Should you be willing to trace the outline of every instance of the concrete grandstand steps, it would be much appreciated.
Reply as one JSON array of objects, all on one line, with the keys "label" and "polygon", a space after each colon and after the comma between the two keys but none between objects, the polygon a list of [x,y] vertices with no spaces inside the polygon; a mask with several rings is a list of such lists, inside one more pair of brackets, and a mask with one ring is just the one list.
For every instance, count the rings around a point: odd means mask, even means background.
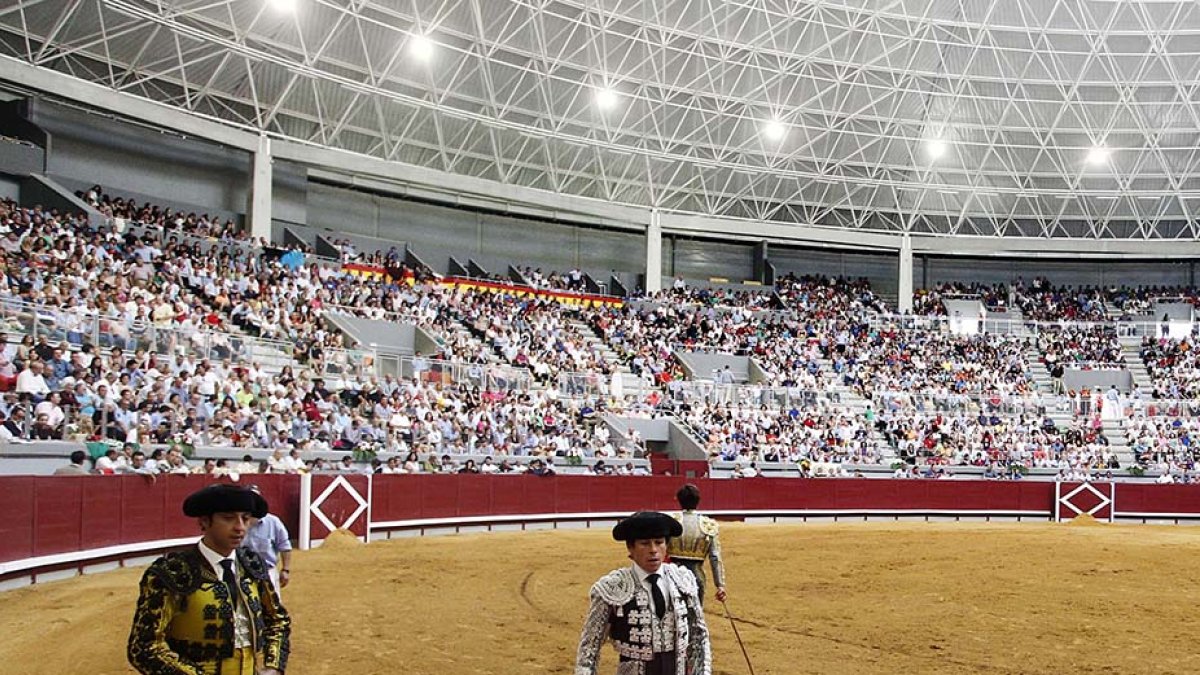
[{"label": "concrete grandstand steps", "polygon": [[1025,348],[1025,353],[1026,359],[1029,365],[1029,373],[1034,383],[1037,388],[1037,392],[1043,394],[1051,394],[1053,389],[1052,380],[1049,370],[1046,365],[1042,360],[1042,355],[1035,345],[1030,345]]},{"label": "concrete grandstand steps", "polygon": [[285,352],[275,345],[255,341],[250,344],[249,352],[251,361],[260,365],[263,371],[272,376],[278,375],[285,366],[297,367],[298,363],[291,354]]},{"label": "concrete grandstand steps", "polygon": [[[1109,448],[1115,455],[1123,468],[1131,466],[1135,463],[1134,455],[1129,446],[1124,430],[1123,422],[1117,420],[1104,420],[1101,432],[1109,444]],[[1074,415],[1070,412],[1054,410],[1048,410],[1046,416],[1053,421],[1057,429],[1061,432],[1069,428],[1075,421]]]},{"label": "concrete grandstand steps", "polygon": [[1133,466],[1136,461],[1134,454],[1129,445],[1123,422],[1119,420],[1104,420],[1102,430],[1105,437],[1109,442],[1110,449],[1115,455],[1123,468]]},{"label": "concrete grandstand steps", "polygon": [[582,339],[586,347],[599,353],[609,367],[622,374],[623,378],[629,381],[636,379],[629,367],[607,343],[603,338],[596,334],[591,325],[581,319],[567,316],[562,321],[577,335]]},{"label": "concrete grandstand steps", "polygon": [[[460,338],[469,341],[483,341],[482,337],[477,335],[471,330],[457,321],[452,321],[448,325],[445,331],[430,329],[430,332],[451,342],[458,342]],[[486,343],[479,352],[484,358],[487,364],[496,365],[503,364],[505,360],[493,349],[489,349]]]},{"label": "concrete grandstand steps", "polygon": [[894,311],[898,308],[899,302],[899,294],[898,290],[880,290],[872,285],[872,290],[877,297],[885,303],[887,307]]},{"label": "concrete grandstand steps", "polygon": [[[852,387],[842,383],[839,376],[833,370],[832,362],[823,356],[818,356],[817,360],[826,378],[827,383],[823,390],[837,399],[836,408],[845,414],[860,420],[864,418],[867,408],[873,408],[878,415],[878,411],[872,401],[863,396]],[[879,449],[885,464],[889,465],[895,457],[894,451],[884,440],[877,430],[873,426],[868,428],[868,439]]]},{"label": "concrete grandstand steps", "polygon": [[859,394],[853,387],[843,384],[839,376],[834,370],[832,362],[823,356],[818,356],[817,360],[826,379],[825,391],[835,394],[839,400],[838,407],[845,410],[851,414],[860,415],[864,413],[868,407],[872,407],[871,401]]},{"label": "concrete grandstand steps", "polygon": [[1018,308],[1009,306],[1004,312],[987,312],[984,321],[984,330],[990,334],[1015,335],[1023,337],[1029,335],[1025,327],[1023,314]]},{"label": "concrete grandstand steps", "polygon": [[640,397],[652,390],[662,390],[661,386],[648,376],[644,377],[635,374],[628,363],[620,357],[599,331],[589,323],[581,319],[567,316],[565,320],[573,329],[589,346],[597,348],[604,359],[616,373],[620,373],[626,395],[634,394]]},{"label": "concrete grandstand steps", "polygon": [[1121,349],[1134,384],[1143,392],[1148,392],[1152,387],[1152,379],[1140,356],[1141,338],[1136,336],[1123,336],[1119,338]]}]

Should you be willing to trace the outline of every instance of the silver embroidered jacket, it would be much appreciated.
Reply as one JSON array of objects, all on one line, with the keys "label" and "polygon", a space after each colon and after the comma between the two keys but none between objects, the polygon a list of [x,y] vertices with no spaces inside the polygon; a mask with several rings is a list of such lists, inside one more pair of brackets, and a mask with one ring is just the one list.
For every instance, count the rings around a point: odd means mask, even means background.
[{"label": "silver embroidered jacket", "polygon": [[625,567],[609,573],[594,584],[590,593],[590,605],[583,629],[577,655],[575,675],[597,675],[601,648],[606,639],[611,639],[618,654],[628,659],[620,662],[616,671],[617,675],[644,675],[644,662],[651,660],[656,651],[674,651],[676,658],[676,672],[680,675],[711,675],[711,651],[708,631],[698,596],[698,588],[694,575],[686,569],[672,564],[663,564],[659,572],[670,584],[670,610],[662,620],[655,619],[650,593],[639,581],[632,567]]},{"label": "silver embroidered jacket", "polygon": [[[674,560],[686,560],[702,563],[707,558],[710,562],[713,573],[713,584],[718,587],[725,587],[725,575],[720,547],[718,525],[716,521],[693,510],[687,510],[675,516],[683,528],[683,535],[671,538],[669,542],[669,557]],[[696,570],[700,585],[704,584],[703,569],[701,565],[696,565]]]}]

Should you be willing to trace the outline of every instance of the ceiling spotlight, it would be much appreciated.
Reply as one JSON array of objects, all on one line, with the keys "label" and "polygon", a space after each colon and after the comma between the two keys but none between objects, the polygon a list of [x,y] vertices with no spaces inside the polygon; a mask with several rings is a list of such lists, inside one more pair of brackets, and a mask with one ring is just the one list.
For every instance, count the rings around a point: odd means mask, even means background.
[{"label": "ceiling spotlight", "polygon": [[775,141],[781,140],[786,134],[786,126],[781,122],[777,120],[770,120],[763,127],[762,132],[768,140]]},{"label": "ceiling spotlight", "polygon": [[1090,150],[1087,156],[1088,163],[1095,165],[1104,164],[1108,159],[1110,155],[1110,151],[1106,148],[1097,146]]},{"label": "ceiling spotlight", "polygon": [[284,12],[294,12],[297,7],[297,0],[269,0],[269,4],[276,10]]},{"label": "ceiling spotlight", "polygon": [[619,97],[615,91],[607,87],[598,89],[595,91],[595,104],[602,110],[607,110],[611,109],[617,105]]},{"label": "ceiling spotlight", "polygon": [[434,43],[427,36],[420,34],[412,34],[410,38],[408,47],[410,54],[419,60],[423,61],[427,61],[432,57],[434,49]]},{"label": "ceiling spotlight", "polygon": [[927,144],[927,152],[932,159],[937,159],[945,155],[948,149],[948,145],[945,141],[938,139],[934,139]]}]

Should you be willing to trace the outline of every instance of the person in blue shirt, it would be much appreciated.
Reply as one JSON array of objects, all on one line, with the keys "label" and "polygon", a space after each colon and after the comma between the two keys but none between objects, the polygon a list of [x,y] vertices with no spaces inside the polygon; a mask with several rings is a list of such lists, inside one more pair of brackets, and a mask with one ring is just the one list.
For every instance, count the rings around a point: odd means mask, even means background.
[{"label": "person in blue shirt", "polygon": [[[268,512],[261,518],[256,519],[247,532],[241,546],[255,552],[266,566],[277,594],[281,593],[281,589],[290,582],[292,545],[286,527],[278,517]],[[258,493],[257,485],[249,488]]]}]

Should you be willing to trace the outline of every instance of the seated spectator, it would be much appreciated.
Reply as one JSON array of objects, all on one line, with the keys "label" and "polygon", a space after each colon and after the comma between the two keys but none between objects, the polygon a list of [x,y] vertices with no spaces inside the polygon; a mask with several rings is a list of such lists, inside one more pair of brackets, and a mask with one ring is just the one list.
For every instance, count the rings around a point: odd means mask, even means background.
[{"label": "seated spectator", "polygon": [[530,462],[527,473],[531,475],[544,477],[555,475],[555,471],[552,466],[544,462],[540,459],[535,459]]}]

